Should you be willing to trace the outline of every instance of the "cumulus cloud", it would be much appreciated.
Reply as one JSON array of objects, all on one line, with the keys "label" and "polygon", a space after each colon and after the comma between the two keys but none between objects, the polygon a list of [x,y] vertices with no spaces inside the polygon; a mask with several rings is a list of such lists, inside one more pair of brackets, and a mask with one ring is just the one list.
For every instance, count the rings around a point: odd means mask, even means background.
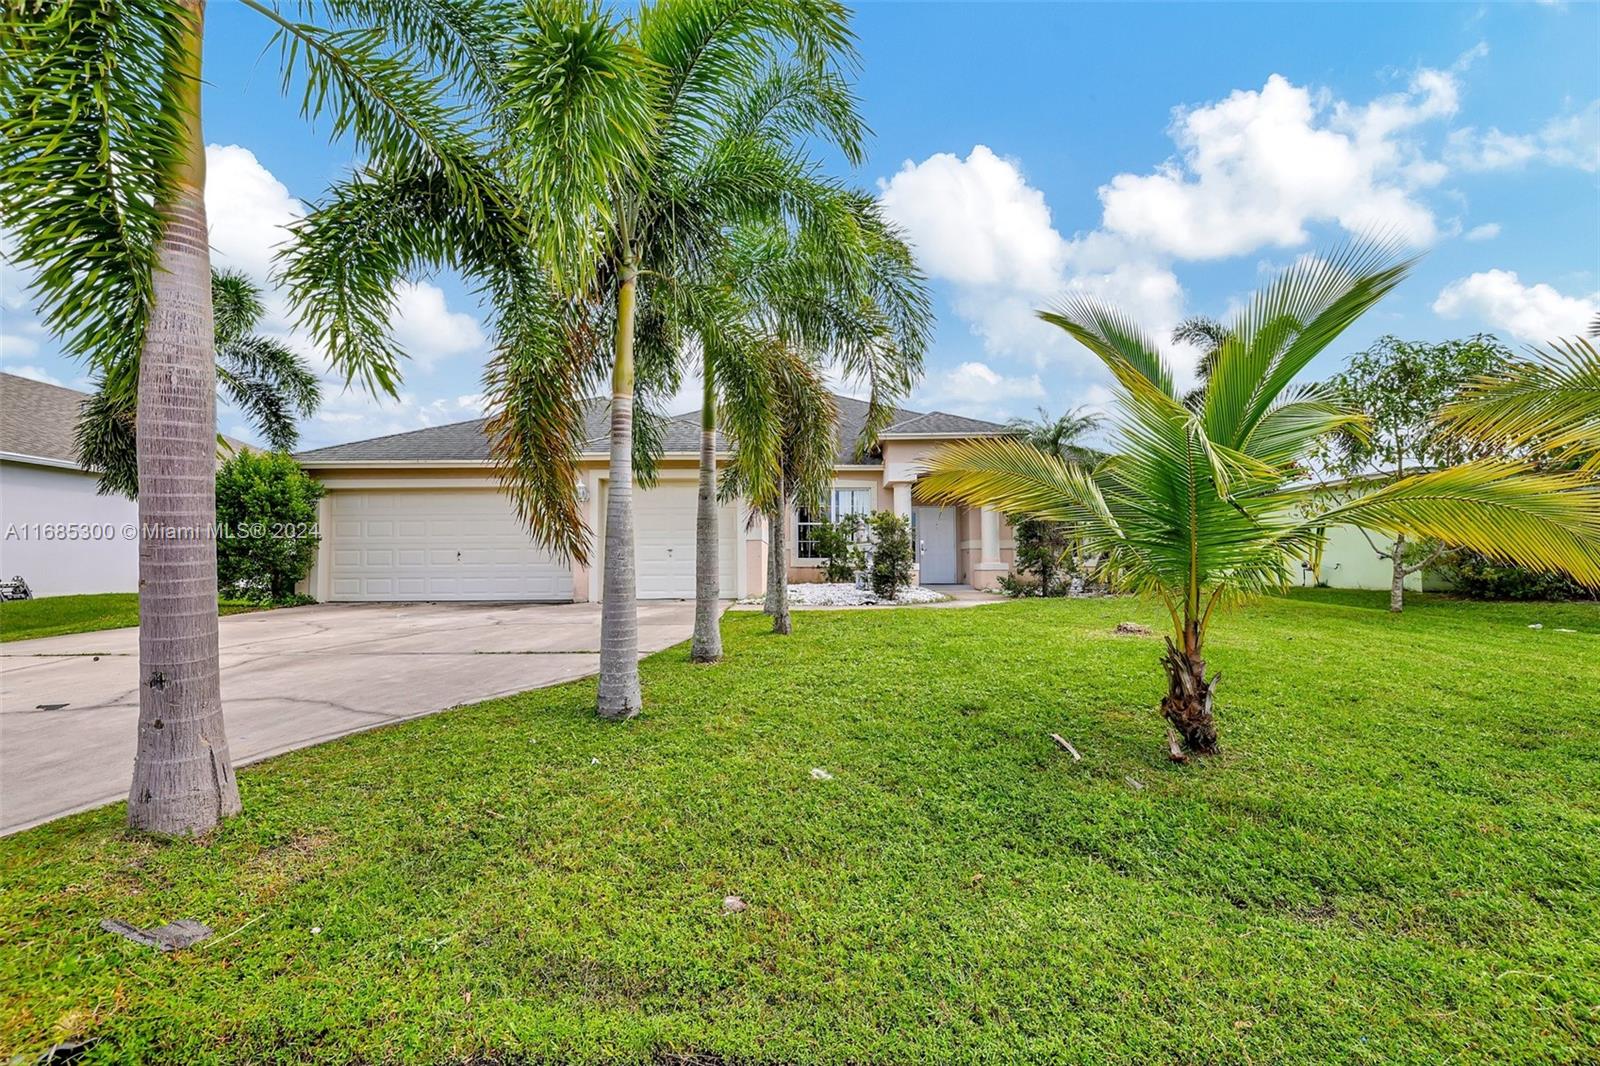
[{"label": "cumulus cloud", "polygon": [[[214,263],[219,267],[238,269],[269,289],[267,331],[283,336],[301,351],[320,361],[320,353],[302,338],[291,337],[293,325],[285,298],[269,284],[275,254],[290,237],[288,227],[306,213],[303,204],[245,146],[208,144],[206,201]],[[486,341],[474,315],[449,310],[444,291],[425,280],[400,283],[394,291],[392,329],[396,340],[422,371],[430,371],[442,360],[483,350]]]},{"label": "cumulus cloud", "polygon": [[1040,365],[1083,354],[1060,330],[1038,321],[1035,311],[1073,291],[1086,292],[1126,308],[1148,323],[1169,324],[1178,320],[1183,292],[1171,270],[1148,250],[1102,232],[1067,239],[1056,229],[1043,193],[1028,182],[1017,161],[1001,157],[986,145],[976,145],[965,157],[939,152],[919,163],[907,161],[893,177],[879,180],[880,201],[887,215],[904,229],[922,265],[932,277],[952,284],[954,307],[992,355],[1031,359]]},{"label": "cumulus cloud", "polygon": [[1432,309],[1444,318],[1477,317],[1497,329],[1527,342],[1543,342],[1582,333],[1600,310],[1600,292],[1582,296],[1567,296],[1546,283],[1524,284],[1516,272],[1495,269],[1469,275],[1448,284],[1434,301]]},{"label": "cumulus cloud", "polygon": [[302,428],[302,446],[308,448],[404,432],[483,417],[486,412],[485,398],[479,393],[428,399],[406,391],[398,397],[375,398],[356,390],[330,390],[317,414]]},{"label": "cumulus cloud", "polygon": [[1176,110],[1171,130],[1178,154],[1149,174],[1118,174],[1100,189],[1105,228],[1183,259],[1212,259],[1248,253],[1263,247],[1293,247],[1307,242],[1311,223],[1335,223],[1352,232],[1381,230],[1417,245],[1429,243],[1438,232],[1433,212],[1416,194],[1444,178],[1444,167],[1425,158],[1410,135],[1419,125],[1454,115],[1459,106],[1459,91],[1454,73],[1424,68],[1414,76],[1408,89],[1357,107],[1273,74],[1260,90],[1241,90],[1214,104]]},{"label": "cumulus cloud", "polygon": [[1464,235],[1464,239],[1475,242],[1495,239],[1501,234],[1501,224],[1491,222],[1476,226],[1468,230]]},{"label": "cumulus cloud", "polygon": [[1576,168],[1589,173],[1600,172],[1600,99],[1578,112],[1550,119],[1536,132],[1524,134],[1506,133],[1495,127],[1482,130],[1469,126],[1451,132],[1445,154],[1451,164],[1469,170],[1481,171],[1516,168],[1535,163]]},{"label": "cumulus cloud", "polygon": [[913,398],[918,406],[985,418],[1000,419],[1024,404],[1038,404],[1046,398],[1046,391],[1038,374],[1021,377],[1009,377],[997,372],[983,362],[965,362],[922,385]]}]

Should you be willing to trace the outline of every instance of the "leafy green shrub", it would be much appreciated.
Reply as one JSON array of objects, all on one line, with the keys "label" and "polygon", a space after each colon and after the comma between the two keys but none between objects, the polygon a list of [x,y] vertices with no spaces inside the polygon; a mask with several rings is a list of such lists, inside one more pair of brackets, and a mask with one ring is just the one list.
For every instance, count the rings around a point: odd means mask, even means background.
[{"label": "leafy green shrub", "polygon": [[865,523],[864,516],[857,514],[842,515],[837,522],[824,520],[818,524],[813,534],[818,555],[823,561],[824,580],[831,582],[854,582],[856,573],[865,568],[865,559],[860,542]]},{"label": "leafy green shrub", "polygon": [[1007,595],[1038,595],[1042,596],[1065,595],[1069,587],[1066,577],[1072,572],[1072,529],[1068,524],[1015,515],[1011,520],[1015,547],[1015,569],[1019,574],[1036,576],[1037,582],[1009,581],[1018,591],[1005,590]]},{"label": "leafy green shrub", "polygon": [[1439,560],[1438,566],[1456,594],[1479,600],[1506,600],[1515,601],[1588,599],[1592,594],[1562,574],[1535,571],[1517,566],[1504,564],[1473,552],[1463,550],[1450,553]]},{"label": "leafy green shrub", "polygon": [[286,602],[295,596],[295,584],[307,575],[316,555],[321,536],[317,527],[318,501],[325,491],[322,485],[304,473],[292,457],[283,452],[240,452],[225,462],[218,470],[216,480],[218,582],[221,595],[260,602]]},{"label": "leafy green shrub", "polygon": [[899,590],[910,585],[914,554],[909,520],[889,511],[876,511],[866,521],[873,538],[873,551],[869,576],[873,593],[882,599],[893,599]]}]

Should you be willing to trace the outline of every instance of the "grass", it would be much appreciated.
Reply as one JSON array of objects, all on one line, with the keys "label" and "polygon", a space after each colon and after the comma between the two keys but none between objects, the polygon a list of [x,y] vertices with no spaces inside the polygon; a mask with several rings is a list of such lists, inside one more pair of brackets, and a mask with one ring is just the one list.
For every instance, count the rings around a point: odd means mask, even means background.
[{"label": "grass", "polygon": [[[5,642],[134,626],[138,625],[138,593],[107,593],[46,597],[29,600],[0,602],[0,642]],[[222,600],[219,604],[220,614],[227,615],[264,609],[264,605],[246,601]]]},{"label": "grass", "polygon": [[[767,636],[762,615],[728,615],[726,664],[692,667],[679,647],[644,663],[648,715],[623,727],[593,719],[591,681],[488,702],[280,757],[240,773],[246,812],[202,844],[128,837],[119,807],[80,815],[0,841],[0,1048],[29,1053],[67,1036],[103,1037],[84,1062],[655,1062],[1595,1062],[1600,1050],[1600,611],[1592,605],[1476,605],[1417,595],[1393,618],[1381,594],[1317,592],[1266,602],[1221,618],[1213,641],[1225,754],[1201,765],[1173,766],[1163,758],[1155,639],[1110,635],[1118,620],[1161,624],[1161,609],[1136,601],[1025,602],[973,609],[801,614],[790,640]],[[106,915],[146,924],[193,917],[219,930],[213,941],[167,958],[96,930]],[[1085,756],[1076,764],[1047,738],[1059,731]],[[750,903],[742,914],[722,913],[729,893]]]}]

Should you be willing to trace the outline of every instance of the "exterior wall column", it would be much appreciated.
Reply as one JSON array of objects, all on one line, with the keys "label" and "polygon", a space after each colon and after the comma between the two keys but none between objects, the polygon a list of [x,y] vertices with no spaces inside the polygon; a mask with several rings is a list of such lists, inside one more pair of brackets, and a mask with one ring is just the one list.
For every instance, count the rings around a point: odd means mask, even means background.
[{"label": "exterior wall column", "polygon": [[910,521],[912,512],[912,484],[906,480],[892,484],[892,507],[895,514]]},{"label": "exterior wall column", "polygon": [[982,508],[980,513],[981,527],[981,537],[980,564],[1000,564],[1000,514],[991,508]]},{"label": "exterior wall column", "polygon": [[980,558],[971,575],[971,585],[978,589],[993,589],[998,587],[1000,577],[1009,572],[1009,565],[1002,560],[1000,542],[1001,514],[992,508],[982,508],[980,512]]},{"label": "exterior wall column", "polygon": [[[912,519],[912,499],[913,487],[911,481],[898,481],[892,484],[892,509],[895,514],[910,523]],[[913,560],[911,579],[913,584],[920,584],[920,548],[913,535]]]}]

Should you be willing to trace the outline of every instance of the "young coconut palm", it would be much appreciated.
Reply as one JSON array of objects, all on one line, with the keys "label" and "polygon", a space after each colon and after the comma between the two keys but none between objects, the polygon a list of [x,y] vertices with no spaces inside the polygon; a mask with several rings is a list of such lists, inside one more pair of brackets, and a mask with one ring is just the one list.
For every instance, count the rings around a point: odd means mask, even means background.
[{"label": "young coconut palm", "polygon": [[[1553,342],[1547,349],[1533,349],[1531,359],[1515,361],[1497,373],[1477,379],[1464,388],[1460,397],[1441,412],[1440,420],[1451,434],[1514,451],[1535,447],[1558,464],[1574,463],[1591,475],[1600,476],[1600,353],[1589,339],[1577,338]],[[1600,319],[1594,332],[1600,336]]]},{"label": "young coconut palm", "polygon": [[1103,360],[1115,381],[1115,453],[1090,472],[1009,437],[948,446],[933,457],[919,487],[927,497],[1076,523],[1091,552],[1105,553],[1108,569],[1120,583],[1162,600],[1173,624],[1163,661],[1169,689],[1161,704],[1173,760],[1218,750],[1213,704],[1217,676],[1206,677],[1206,642],[1218,605],[1287,585],[1293,567],[1320,541],[1323,529],[1340,524],[1439,539],[1533,568],[1563,570],[1585,583],[1600,584],[1600,500],[1592,483],[1570,475],[1538,474],[1512,463],[1482,462],[1416,475],[1330,503],[1295,485],[1312,442],[1359,421],[1360,416],[1333,403],[1324,387],[1292,383],[1310,361],[1401,280],[1411,265],[1376,244],[1356,244],[1325,258],[1305,257],[1287,270],[1230,323],[1199,411],[1183,405],[1159,348],[1128,318],[1089,299],[1071,299],[1040,316],[1064,330]]},{"label": "young coconut palm", "polygon": [[[204,0],[28,0],[5,4],[0,34],[0,186],[18,265],[31,273],[38,306],[65,349],[104,374],[138,354],[137,419],[138,501],[142,529],[210,530],[214,516],[216,370],[201,106]],[[330,30],[292,20],[263,0],[239,0],[274,27],[282,47],[285,88],[300,82],[303,116],[330,115],[334,129],[380,160],[430,160],[444,179],[468,193],[478,149],[449,102],[473,58],[456,45],[458,15],[468,23],[477,4],[384,6],[382,31],[365,24],[375,12],[370,0],[330,0],[310,5],[344,28]],[[208,535],[146,536],[140,542],[140,711],[128,819],[133,828],[172,834],[200,833],[240,808],[223,722],[218,675],[215,542]],[[340,365],[393,388],[393,367],[355,360]]]},{"label": "young coconut palm", "polygon": [[[218,390],[276,450],[291,451],[298,440],[298,419],[311,416],[320,402],[320,382],[299,354],[278,340],[253,333],[266,313],[259,288],[240,272],[213,270],[211,283]],[[97,470],[99,493],[138,497],[136,432],[138,363],[136,358],[103,374],[95,391],[84,403],[75,436],[80,460],[85,467]],[[218,437],[219,455],[227,449]]]},{"label": "young coconut palm", "polygon": [[[799,218],[834,205],[834,196],[816,203],[814,166],[793,146],[809,136],[833,143],[852,161],[860,159],[860,124],[838,68],[855,60],[847,13],[836,0],[656,0],[625,21],[584,0],[550,0],[530,6],[524,31],[508,53],[504,93],[519,143],[513,158],[531,204],[540,253],[554,283],[573,302],[598,308],[611,343],[611,453],[604,526],[602,640],[597,710],[603,718],[626,719],[640,712],[633,511],[636,338],[640,309],[667,300],[650,289],[706,276],[728,225],[776,213]],[[520,464],[507,474],[514,481],[525,475]]]}]

